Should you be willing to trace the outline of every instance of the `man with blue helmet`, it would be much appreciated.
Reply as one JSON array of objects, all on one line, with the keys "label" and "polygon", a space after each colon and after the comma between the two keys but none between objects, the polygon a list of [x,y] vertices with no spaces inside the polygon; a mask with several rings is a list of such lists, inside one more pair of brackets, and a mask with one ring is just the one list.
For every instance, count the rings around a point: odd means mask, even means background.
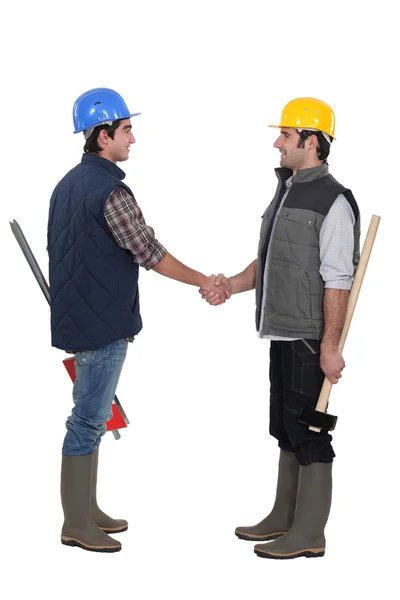
[{"label": "man with blue helmet", "polygon": [[138,334],[142,327],[139,305],[138,278],[139,265],[181,282],[219,294],[221,302],[230,296],[229,290],[214,286],[215,275],[208,277],[178,261],[156,239],[153,229],[147,225],[131,190],[123,181],[125,174],[116,164],[128,159],[130,146],[135,142],[130,118],[141,113],[131,113],[122,97],[116,91],[106,88],[96,88],[86,92],[77,99],[73,108],[74,133],[83,132],[85,139],[84,152],[81,162],[65,175],[55,188],[50,201],[48,228],[49,274],[51,305],[51,333],[53,346],[75,354],[76,378],[73,389],[74,408],[66,423],[67,431],[62,449],[61,496],[65,519],[60,537],[63,544],[99,552],[115,552],[121,550],[121,543],[107,534],[125,531],[129,523],[108,517],[97,505],[96,490],[99,445],[111,412],[111,407],[129,343]]}]

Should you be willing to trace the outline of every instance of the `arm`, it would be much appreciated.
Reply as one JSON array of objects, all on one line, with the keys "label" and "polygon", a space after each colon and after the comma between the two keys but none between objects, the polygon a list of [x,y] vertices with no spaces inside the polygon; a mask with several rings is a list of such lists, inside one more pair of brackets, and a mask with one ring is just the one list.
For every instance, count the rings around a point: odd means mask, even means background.
[{"label": "arm", "polygon": [[321,343],[321,351],[320,360],[321,368],[330,382],[334,384],[342,377],[341,372],[345,366],[345,362],[342,356],[339,352],[339,343],[346,316],[349,296],[349,290],[331,289],[325,289],[323,304],[324,324],[324,331]]},{"label": "arm", "polygon": [[[231,289],[231,293],[234,294],[243,292],[255,289],[256,283],[257,259],[251,263],[240,273],[234,276],[229,277],[227,280]],[[217,279],[224,277],[223,275],[219,275]]]},{"label": "arm", "polygon": [[104,217],[107,225],[117,245],[123,249],[129,251],[132,257],[132,261],[148,270],[153,268],[165,255],[167,251],[156,238],[153,228],[147,225],[144,218],[141,210],[133,196],[131,196],[125,188],[117,187],[111,194],[106,203],[104,210]]},{"label": "arm", "polygon": [[208,277],[201,273],[186,266],[169,253],[167,252],[164,256],[153,268],[154,271],[160,274],[186,284],[203,288],[218,296],[220,301],[225,302],[225,297],[222,290],[214,286],[215,275]]},{"label": "arm", "polygon": [[225,295],[220,287],[219,291],[214,285],[215,276],[208,277],[188,267],[173,257],[160,243],[155,237],[154,230],[146,224],[141,210],[133,196],[131,196],[125,188],[119,187],[112,192],[105,206],[104,214],[106,223],[118,246],[130,252],[133,261],[148,270],[152,269],[159,273],[179,281],[207,289],[219,294],[221,303],[225,301]]},{"label": "arm", "polygon": [[325,288],[323,304],[324,324],[324,331],[321,343],[321,348],[323,348],[327,351],[337,352],[339,347],[339,343],[346,317],[349,297],[349,291],[345,290]]},{"label": "arm", "polygon": [[343,195],[339,195],[329,212],[322,226],[320,234],[320,274],[325,283],[325,289],[323,303],[324,331],[321,343],[321,350],[320,365],[328,380],[333,384],[337,383],[341,376],[341,372],[345,366],[345,362],[339,350],[339,343],[346,316],[350,289],[351,289],[354,271],[353,259],[354,243],[354,215],[347,200]]}]

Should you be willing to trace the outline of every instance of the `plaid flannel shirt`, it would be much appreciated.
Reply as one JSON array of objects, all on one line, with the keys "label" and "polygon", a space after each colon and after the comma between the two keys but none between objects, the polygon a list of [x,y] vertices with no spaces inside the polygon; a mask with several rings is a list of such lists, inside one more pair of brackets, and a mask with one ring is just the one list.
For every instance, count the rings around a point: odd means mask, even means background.
[{"label": "plaid flannel shirt", "polygon": [[110,195],[106,203],[104,211],[105,220],[118,246],[131,252],[133,261],[147,270],[152,269],[163,258],[167,251],[155,237],[153,229],[146,224],[141,210],[134,197],[129,194],[124,188],[117,187]]}]

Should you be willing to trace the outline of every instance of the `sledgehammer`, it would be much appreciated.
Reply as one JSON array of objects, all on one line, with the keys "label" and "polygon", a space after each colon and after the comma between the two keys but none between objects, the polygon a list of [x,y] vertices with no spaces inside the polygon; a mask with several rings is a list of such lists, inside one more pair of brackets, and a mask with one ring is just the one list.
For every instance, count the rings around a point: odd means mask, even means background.
[{"label": "sledgehammer", "polygon": [[[352,287],[350,292],[346,317],[339,343],[338,352],[342,353],[361,287],[368,263],[381,217],[373,214],[356,271]],[[326,413],[329,398],[332,387],[332,383],[325,377],[315,409],[302,408],[298,417],[298,421],[303,424],[308,425],[310,430],[318,432],[322,429],[327,430],[332,430],[335,428],[337,417]]]}]

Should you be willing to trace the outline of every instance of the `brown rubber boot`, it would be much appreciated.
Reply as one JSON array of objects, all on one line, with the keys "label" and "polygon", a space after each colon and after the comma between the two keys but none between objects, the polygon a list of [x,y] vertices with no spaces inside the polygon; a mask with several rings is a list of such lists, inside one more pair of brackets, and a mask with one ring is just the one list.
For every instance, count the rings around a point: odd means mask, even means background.
[{"label": "brown rubber boot", "polygon": [[257,544],[254,549],[257,556],[274,559],[287,559],[301,557],[320,557],[325,555],[325,540],[324,531],[330,512],[332,488],[332,463],[313,463],[307,466],[300,466],[298,491],[295,518],[293,525],[288,533],[275,541],[268,544]]},{"label": "brown rubber boot", "polygon": [[97,476],[98,468],[99,448],[97,448],[93,456],[92,486],[91,495],[91,515],[95,524],[106,533],[119,533],[128,530],[128,522],[125,520],[121,520],[113,519],[103,512],[97,505]]},{"label": "brown rubber boot", "polygon": [[81,456],[62,456],[61,482],[61,497],[65,520],[62,528],[61,539],[62,545],[77,546],[85,550],[100,552],[116,552],[122,549],[119,541],[115,540],[102,531],[92,520],[90,507],[91,503],[91,494],[93,454]]},{"label": "brown rubber boot", "polygon": [[271,512],[267,517],[255,526],[237,527],[235,533],[238,538],[253,541],[264,541],[276,539],[289,531],[293,523],[295,512],[298,482],[299,464],[294,453],[289,451],[281,450],[280,452],[277,487],[275,503]]}]

